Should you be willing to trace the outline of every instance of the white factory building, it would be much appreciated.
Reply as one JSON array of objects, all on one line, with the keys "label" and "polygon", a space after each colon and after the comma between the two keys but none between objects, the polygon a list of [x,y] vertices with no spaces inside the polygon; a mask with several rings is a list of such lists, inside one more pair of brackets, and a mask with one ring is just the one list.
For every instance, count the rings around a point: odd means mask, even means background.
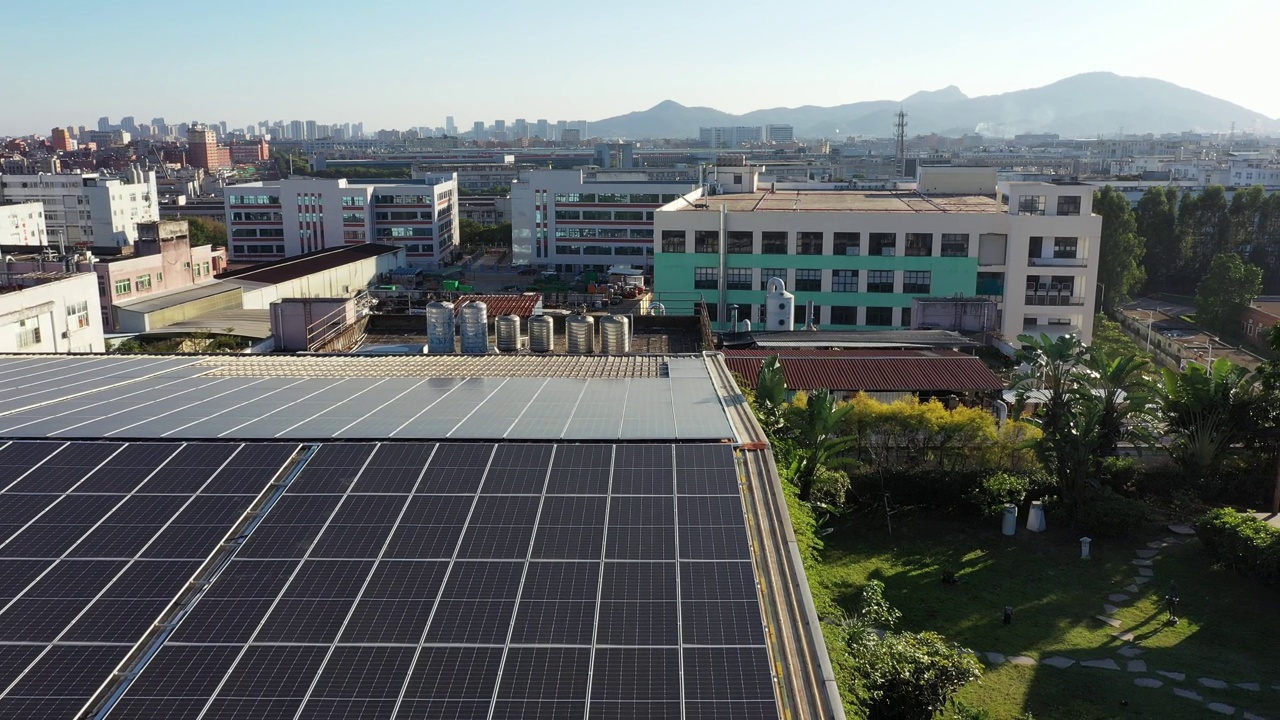
[{"label": "white factory building", "polygon": [[51,271],[13,275],[6,274],[5,281],[0,287],[0,353],[38,353],[105,352],[103,322],[96,274],[89,272],[68,273]]},{"label": "white factory building", "polygon": [[456,175],[450,172],[397,183],[355,182],[344,179],[294,178],[273,182],[249,183],[226,187],[224,202],[229,234],[229,259],[233,262],[258,262],[283,259],[325,249],[372,242],[403,248],[409,265],[434,270],[458,255],[459,221]]},{"label": "white factory building", "polygon": [[612,265],[651,266],[654,246],[654,213],[659,208],[689,194],[700,186],[694,182],[653,181],[644,170],[623,170],[590,172],[579,170],[535,170],[523,172],[511,189],[511,214],[513,229],[513,264],[544,266],[562,272],[605,269]]},{"label": "white factory building", "polygon": [[25,202],[16,204],[0,205],[0,246],[7,248],[32,247],[40,247],[46,245],[48,241],[47,230],[44,218],[44,204],[39,202]]},{"label": "white factory building", "polygon": [[50,245],[56,247],[62,242],[69,248],[79,243],[86,243],[97,249],[122,248],[132,246],[137,239],[137,223],[159,221],[159,207],[155,172],[134,169],[117,178],[98,173],[68,174],[0,175],[0,204],[39,202],[44,205],[44,218]]}]

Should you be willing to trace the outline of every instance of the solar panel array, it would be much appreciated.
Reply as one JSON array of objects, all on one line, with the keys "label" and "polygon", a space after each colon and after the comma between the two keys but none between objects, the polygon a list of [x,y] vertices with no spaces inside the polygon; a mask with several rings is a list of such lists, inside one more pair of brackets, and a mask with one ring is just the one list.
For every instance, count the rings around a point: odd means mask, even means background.
[{"label": "solar panel array", "polygon": [[0,718],[73,718],[135,645],[143,641],[174,600],[295,450],[296,445],[216,445],[18,442],[0,446]]},{"label": "solar panel array", "polygon": [[114,705],[108,718],[137,718],[778,718],[775,693],[732,451],[725,445],[425,444],[323,444],[312,457]]},{"label": "solar panel array", "polygon": [[[63,384],[46,390],[43,385],[5,390],[5,365],[0,365],[0,437],[31,438],[295,439],[300,440],[355,439],[576,440],[724,440],[735,434],[706,368],[679,371],[679,377],[587,379],[565,378],[381,378],[194,377],[202,368],[174,366],[164,373],[90,392],[87,385],[102,382],[100,376],[88,371],[85,380],[59,374]],[[55,366],[67,373],[65,359]],[[22,377],[15,374],[9,381],[21,384]]]},{"label": "solar panel array", "polygon": [[197,367],[198,358],[117,357],[85,356],[19,356],[0,357],[0,396],[3,400],[3,411],[28,408],[73,397],[105,388],[167,373],[171,379],[188,378],[207,372],[209,368]]}]

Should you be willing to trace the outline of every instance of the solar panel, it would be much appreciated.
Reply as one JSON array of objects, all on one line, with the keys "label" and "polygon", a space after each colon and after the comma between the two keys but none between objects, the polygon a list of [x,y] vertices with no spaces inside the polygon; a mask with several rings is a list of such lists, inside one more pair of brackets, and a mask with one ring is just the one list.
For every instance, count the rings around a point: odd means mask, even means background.
[{"label": "solar panel", "polygon": [[[322,445],[182,617],[166,643],[127,686],[107,717],[146,717],[146,709],[205,717],[261,716],[489,718],[730,717],[777,717],[772,675],[731,452],[661,445],[445,443]],[[732,476],[732,494],[677,494],[681,472]],[[204,512],[224,518],[237,507],[234,494],[197,494]],[[110,573],[118,560],[85,560],[79,574]],[[164,585],[143,582],[148,597]],[[148,560],[185,568],[190,561]],[[63,586],[79,575],[69,570]]]}]

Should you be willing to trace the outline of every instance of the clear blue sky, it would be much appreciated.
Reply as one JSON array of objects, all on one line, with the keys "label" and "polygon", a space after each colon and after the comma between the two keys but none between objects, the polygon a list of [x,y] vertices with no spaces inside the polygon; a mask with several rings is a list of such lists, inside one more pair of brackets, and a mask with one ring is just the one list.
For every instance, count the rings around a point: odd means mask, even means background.
[{"label": "clear blue sky", "polygon": [[971,97],[1039,86],[1077,73],[1102,70],[1163,79],[1229,100],[1272,117],[1280,116],[1280,84],[1273,79],[1274,51],[1253,29],[1274,28],[1280,18],[1278,0],[1163,0],[1080,0],[1076,2],[919,0],[908,2],[733,0],[708,3],[649,0],[645,2],[394,0],[228,3],[68,0],[52,11],[40,3],[7,0],[2,14],[7,58],[30,59],[7,67],[0,91],[0,134],[47,133],[52,125],[94,124],[99,116],[133,115],[140,123],[162,115],[170,122],[226,120],[240,126],[263,119],[314,119],[320,122],[366,121],[366,128],[442,125],[447,114],[466,129],[474,119],[597,119],[650,107],[665,99],[738,113],[761,108],[902,98],[918,90],[956,85]]}]

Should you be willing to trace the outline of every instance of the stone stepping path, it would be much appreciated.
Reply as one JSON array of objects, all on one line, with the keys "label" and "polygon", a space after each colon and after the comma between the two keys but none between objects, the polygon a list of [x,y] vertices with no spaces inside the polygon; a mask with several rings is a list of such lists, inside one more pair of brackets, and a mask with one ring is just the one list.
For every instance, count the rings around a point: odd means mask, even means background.
[{"label": "stone stepping path", "polygon": [[[1115,651],[1123,660],[1124,668],[1113,658],[1077,660],[1063,656],[1054,656],[1038,660],[1026,655],[1007,656],[996,652],[974,653],[991,665],[1009,664],[1028,667],[1042,665],[1060,669],[1076,666],[1140,674],[1149,672],[1147,662],[1139,658],[1145,650],[1132,644],[1137,639],[1132,631],[1111,632],[1111,636],[1126,643]],[[1146,547],[1135,550],[1136,558],[1130,561],[1138,571],[1130,584],[1107,596],[1107,602],[1102,604],[1103,614],[1095,615],[1095,619],[1112,628],[1122,628],[1123,622],[1115,617],[1121,610],[1118,604],[1131,602],[1134,595],[1142,594],[1155,575],[1153,565],[1161,549],[1186,542],[1182,537],[1173,536],[1146,543]],[[1222,702],[1207,701],[1197,690],[1170,685],[1173,695],[1203,704],[1207,711],[1235,717],[1238,708]],[[1133,678],[1134,686],[1155,689],[1164,687],[1167,681],[1181,683],[1187,680],[1186,673],[1166,670],[1149,671],[1167,680],[1146,676]],[[1232,685],[1225,681],[1201,676],[1195,682],[1201,687],[1216,690],[1229,690],[1233,688],[1256,693],[1262,692],[1262,684],[1257,682],[1242,682]],[[1195,535],[1194,529],[1186,525],[1170,525],[1169,530],[1180,536]],[[1267,720],[1261,716],[1241,710],[1243,720]],[[1272,684],[1270,689],[1280,692],[1280,684]]]}]

